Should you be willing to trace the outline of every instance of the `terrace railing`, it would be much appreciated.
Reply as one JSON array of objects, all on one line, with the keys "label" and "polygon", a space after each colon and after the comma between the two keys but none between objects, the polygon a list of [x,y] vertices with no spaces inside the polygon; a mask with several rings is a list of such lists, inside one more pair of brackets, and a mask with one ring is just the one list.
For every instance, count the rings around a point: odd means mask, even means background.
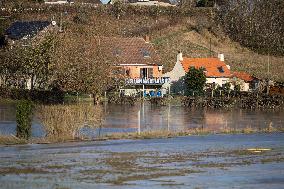
[{"label": "terrace railing", "polygon": [[156,78],[137,78],[135,79],[131,78],[127,78],[126,80],[126,84],[131,85],[163,85],[165,83],[170,82],[170,77],[160,77]]}]

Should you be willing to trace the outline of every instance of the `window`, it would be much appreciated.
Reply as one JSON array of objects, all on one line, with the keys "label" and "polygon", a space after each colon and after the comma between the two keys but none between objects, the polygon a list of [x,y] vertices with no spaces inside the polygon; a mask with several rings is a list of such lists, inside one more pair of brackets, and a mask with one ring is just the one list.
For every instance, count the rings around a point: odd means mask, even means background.
[{"label": "window", "polygon": [[153,68],[141,68],[140,71],[140,78],[153,78]]},{"label": "window", "polygon": [[121,55],[122,54],[122,50],[118,48],[115,48],[113,52],[113,55],[116,56],[116,57]]},{"label": "window", "polygon": [[126,72],[126,76],[130,76],[130,69],[126,69],[125,74]]},{"label": "window", "polygon": [[140,78],[147,78],[147,74],[148,76],[147,72],[147,68],[141,68],[140,71]]},{"label": "window", "polygon": [[150,52],[148,50],[144,49],[141,50],[141,51],[144,58],[149,57],[150,57]]},{"label": "window", "polygon": [[218,70],[220,73],[224,73],[224,69],[221,65],[219,68],[218,66]]}]

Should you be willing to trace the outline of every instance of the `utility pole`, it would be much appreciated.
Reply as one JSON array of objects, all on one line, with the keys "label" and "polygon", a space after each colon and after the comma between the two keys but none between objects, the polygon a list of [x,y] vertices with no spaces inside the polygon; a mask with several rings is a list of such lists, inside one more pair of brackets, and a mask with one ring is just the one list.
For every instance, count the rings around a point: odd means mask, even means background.
[{"label": "utility pole", "polygon": [[270,54],[268,52],[268,58],[267,71],[268,76],[270,72]]},{"label": "utility pole", "polygon": [[270,84],[270,76],[269,78],[270,72],[270,55],[268,52],[268,56],[267,71],[267,79],[268,77],[267,82],[267,96],[269,94]]},{"label": "utility pole", "polygon": [[60,13],[60,21],[59,32],[60,32],[64,31],[62,29],[62,13]]},{"label": "utility pole", "polygon": [[211,41],[211,37],[210,39],[210,57],[212,57],[212,52]]}]

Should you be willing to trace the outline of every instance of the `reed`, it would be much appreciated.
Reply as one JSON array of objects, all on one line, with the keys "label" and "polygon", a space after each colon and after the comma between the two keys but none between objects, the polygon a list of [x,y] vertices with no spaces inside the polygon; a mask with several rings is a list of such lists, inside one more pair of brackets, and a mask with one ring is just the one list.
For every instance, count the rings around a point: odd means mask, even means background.
[{"label": "reed", "polygon": [[0,135],[0,145],[11,145],[22,144],[26,144],[29,142],[25,139],[16,137],[17,136],[12,135],[6,136],[8,135]]},{"label": "reed", "polygon": [[37,107],[36,116],[40,121],[43,125],[46,132],[46,136],[51,140],[59,140],[63,141],[69,139],[77,139],[81,137],[79,134],[80,129],[84,127],[89,127],[94,128],[98,127],[101,123],[103,112],[100,106],[95,106],[90,104],[82,103],[81,104],[63,105],[41,105]]}]

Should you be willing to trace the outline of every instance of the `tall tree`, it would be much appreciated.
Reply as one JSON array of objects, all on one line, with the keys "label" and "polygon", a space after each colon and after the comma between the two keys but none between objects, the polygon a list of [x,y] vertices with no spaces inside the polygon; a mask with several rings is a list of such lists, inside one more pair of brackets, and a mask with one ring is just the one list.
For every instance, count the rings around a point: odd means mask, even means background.
[{"label": "tall tree", "polygon": [[83,93],[93,94],[95,102],[96,104],[98,101],[98,97],[106,90],[112,85],[112,63],[104,52],[100,47],[100,41],[93,36],[87,34],[85,35],[71,33],[67,33],[62,35],[55,54],[55,61],[56,78],[57,82],[61,88],[66,91],[82,92]]}]

